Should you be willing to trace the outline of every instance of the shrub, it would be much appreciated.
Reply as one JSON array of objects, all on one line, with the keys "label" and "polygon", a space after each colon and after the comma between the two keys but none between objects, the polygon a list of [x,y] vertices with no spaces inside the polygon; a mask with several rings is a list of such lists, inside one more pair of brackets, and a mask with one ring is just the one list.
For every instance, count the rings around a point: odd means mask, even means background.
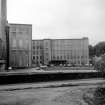
[{"label": "shrub", "polygon": [[105,72],[105,55],[103,56],[102,56],[100,60],[96,61],[94,66],[96,70],[101,72]]}]

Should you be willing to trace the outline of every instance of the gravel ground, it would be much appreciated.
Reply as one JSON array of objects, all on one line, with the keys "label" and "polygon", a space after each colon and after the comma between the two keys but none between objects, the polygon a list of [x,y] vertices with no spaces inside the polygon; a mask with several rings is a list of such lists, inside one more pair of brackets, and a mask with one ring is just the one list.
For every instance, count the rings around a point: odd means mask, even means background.
[{"label": "gravel ground", "polygon": [[[22,90],[6,91],[0,91],[0,105],[105,105],[101,102],[104,102],[105,104],[104,99],[105,99],[104,94],[104,90],[105,90],[103,85],[87,85],[89,86],[84,85],[86,86],[82,86],[66,87],[50,88],[31,89]],[[98,104],[94,103],[97,102]]]}]

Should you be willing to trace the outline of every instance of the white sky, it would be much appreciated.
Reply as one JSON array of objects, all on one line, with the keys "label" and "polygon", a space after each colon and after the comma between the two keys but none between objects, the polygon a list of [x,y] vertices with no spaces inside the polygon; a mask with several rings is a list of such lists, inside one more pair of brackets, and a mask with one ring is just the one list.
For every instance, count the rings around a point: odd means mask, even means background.
[{"label": "white sky", "polygon": [[95,44],[99,42],[100,41],[105,41],[105,0],[7,0],[8,4],[7,10],[8,9],[7,13],[9,23],[19,23],[32,24],[33,26],[33,39],[53,38],[74,38],[89,37],[89,40],[90,44]]}]

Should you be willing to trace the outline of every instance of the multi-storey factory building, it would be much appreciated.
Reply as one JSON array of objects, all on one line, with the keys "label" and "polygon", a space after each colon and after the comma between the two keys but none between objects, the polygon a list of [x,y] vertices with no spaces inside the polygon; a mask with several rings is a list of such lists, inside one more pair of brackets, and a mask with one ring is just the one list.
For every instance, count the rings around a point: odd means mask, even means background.
[{"label": "multi-storey factory building", "polygon": [[[43,61],[41,61],[41,59],[40,58],[40,62],[43,62],[43,64],[47,65],[51,64],[58,65],[62,64],[65,65],[65,64],[72,65],[85,65],[89,63],[89,57],[88,42],[88,38],[82,38],[80,39],[46,39],[42,40],[40,46],[42,46],[43,50],[41,51],[42,55],[41,55],[43,59]],[[38,47],[37,43],[36,45],[33,44],[33,46],[32,44],[33,48],[37,45]],[[34,53],[34,56],[32,55],[34,57],[37,53]],[[36,51],[37,52],[37,48]],[[34,52],[34,49],[33,50]]]}]

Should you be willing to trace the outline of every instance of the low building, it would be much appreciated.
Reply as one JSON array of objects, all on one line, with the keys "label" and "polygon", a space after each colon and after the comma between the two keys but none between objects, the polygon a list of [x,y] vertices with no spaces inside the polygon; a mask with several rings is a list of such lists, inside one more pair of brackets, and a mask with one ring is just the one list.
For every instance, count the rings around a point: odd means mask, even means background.
[{"label": "low building", "polygon": [[31,61],[32,44],[32,25],[30,24],[9,24],[9,66],[14,67],[21,67],[19,68],[24,67],[31,67],[31,63],[32,59]]},{"label": "low building", "polygon": [[[88,38],[83,38],[79,39],[45,39],[41,41],[42,44],[41,45],[43,49],[41,53],[43,54],[41,55],[43,58],[43,64],[47,65],[51,64],[56,65],[85,65],[89,64],[89,55],[88,42]],[[37,57],[36,52],[34,56],[36,55]],[[36,46],[38,46],[37,43]],[[37,48],[36,51],[37,53]],[[33,46],[35,46],[34,44]]]}]

